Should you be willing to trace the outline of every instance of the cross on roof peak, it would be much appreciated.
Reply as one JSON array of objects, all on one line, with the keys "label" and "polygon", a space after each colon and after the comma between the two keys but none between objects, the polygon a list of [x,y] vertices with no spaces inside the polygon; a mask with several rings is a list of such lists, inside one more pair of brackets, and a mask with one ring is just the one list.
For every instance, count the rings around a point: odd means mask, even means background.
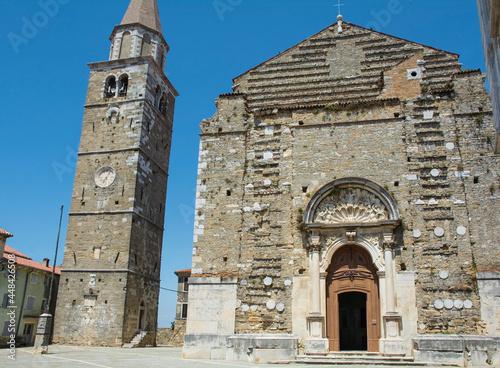
[{"label": "cross on roof peak", "polygon": [[343,4],[342,3],[341,5],[340,0],[338,0],[338,4],[334,6],[338,6],[338,15],[341,15],[341,6],[345,5]]}]

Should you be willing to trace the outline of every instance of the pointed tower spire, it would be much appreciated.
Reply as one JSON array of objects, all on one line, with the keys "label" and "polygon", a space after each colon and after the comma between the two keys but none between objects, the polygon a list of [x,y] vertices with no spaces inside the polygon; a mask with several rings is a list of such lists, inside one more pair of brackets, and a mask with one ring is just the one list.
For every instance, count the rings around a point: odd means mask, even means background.
[{"label": "pointed tower spire", "polygon": [[160,33],[162,33],[161,23],[158,9],[157,0],[131,0],[130,4],[126,13],[120,25],[139,23]]},{"label": "pointed tower spire", "polygon": [[151,56],[162,70],[165,66],[166,57],[169,47],[163,36],[157,0],[131,0],[128,8],[120,25],[115,26],[110,38],[112,45],[110,56],[110,60],[113,60]]}]

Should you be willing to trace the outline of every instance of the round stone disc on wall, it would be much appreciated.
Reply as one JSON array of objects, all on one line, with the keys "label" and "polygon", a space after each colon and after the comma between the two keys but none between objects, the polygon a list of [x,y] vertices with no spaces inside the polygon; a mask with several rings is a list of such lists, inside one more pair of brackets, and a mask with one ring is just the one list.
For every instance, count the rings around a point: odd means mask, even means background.
[{"label": "round stone disc on wall", "polygon": [[449,275],[447,271],[443,270],[439,271],[439,277],[442,279],[447,279]]},{"label": "round stone disc on wall", "polygon": [[266,305],[267,309],[272,310],[276,307],[276,304],[274,300],[271,300],[267,302]]},{"label": "round stone disc on wall", "polygon": [[434,307],[439,310],[443,309],[444,305],[444,303],[441,299],[437,299],[434,303]]},{"label": "round stone disc on wall", "polygon": [[441,227],[436,227],[434,230],[434,234],[438,237],[443,237],[445,233],[444,229]]}]

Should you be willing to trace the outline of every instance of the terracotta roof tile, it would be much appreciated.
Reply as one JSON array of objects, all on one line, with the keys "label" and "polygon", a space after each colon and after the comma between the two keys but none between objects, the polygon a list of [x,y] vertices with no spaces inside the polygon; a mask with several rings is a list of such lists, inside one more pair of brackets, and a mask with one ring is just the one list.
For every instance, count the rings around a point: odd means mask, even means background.
[{"label": "terracotta roof tile", "polygon": [[183,270],[176,271],[173,273],[177,274],[184,273],[191,273],[192,269],[185,269]]},{"label": "terracotta roof tile", "polygon": [[[19,257],[25,258],[30,260],[32,259],[28,256],[22,253],[7,245],[5,245],[4,253],[8,253],[16,255],[18,257]],[[5,255],[4,256],[5,258]]]},{"label": "terracotta roof tile", "polygon": [[0,236],[3,236],[9,238],[9,237],[13,237],[13,234],[12,234],[1,228],[0,229]]},{"label": "terracotta roof tile", "polygon": [[[19,265],[29,267],[34,269],[43,271],[48,272],[52,272],[52,266],[47,267],[41,263],[34,261],[29,257],[18,251],[6,245],[3,257],[7,258],[9,254],[15,254],[15,263]],[[60,266],[55,268],[55,273],[59,275],[61,274],[61,270]]]}]

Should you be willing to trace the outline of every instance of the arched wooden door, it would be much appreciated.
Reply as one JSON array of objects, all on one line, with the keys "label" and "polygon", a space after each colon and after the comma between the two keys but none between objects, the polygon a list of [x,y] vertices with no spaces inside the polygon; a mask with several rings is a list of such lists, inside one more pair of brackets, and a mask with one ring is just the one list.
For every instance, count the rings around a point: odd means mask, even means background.
[{"label": "arched wooden door", "polygon": [[379,352],[379,341],[381,334],[380,305],[377,270],[369,253],[361,247],[356,245],[346,245],[337,251],[334,255],[328,271],[327,282],[327,334],[331,351],[356,350],[375,352]]}]

